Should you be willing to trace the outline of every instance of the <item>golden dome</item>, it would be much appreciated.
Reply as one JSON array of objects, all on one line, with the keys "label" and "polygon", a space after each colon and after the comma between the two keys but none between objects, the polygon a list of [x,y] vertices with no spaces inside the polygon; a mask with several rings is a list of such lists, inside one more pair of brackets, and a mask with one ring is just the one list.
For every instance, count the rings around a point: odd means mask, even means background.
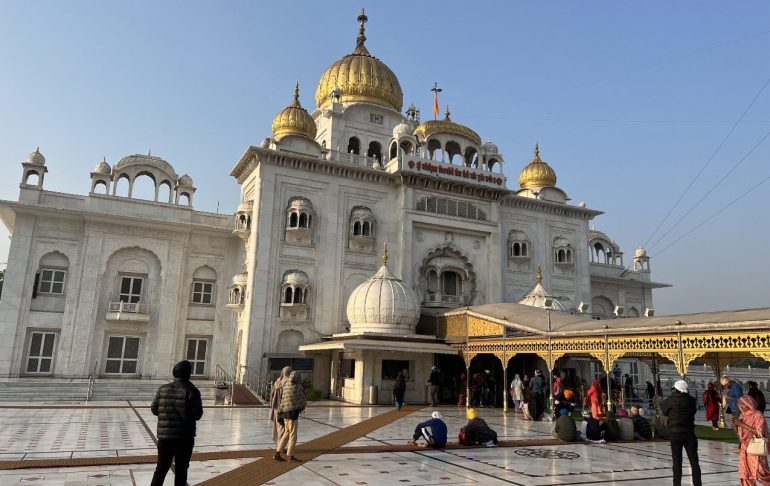
[{"label": "golden dome", "polygon": [[420,137],[423,141],[433,134],[438,133],[450,133],[462,136],[470,139],[477,144],[481,145],[481,138],[475,131],[461,124],[451,121],[450,116],[449,108],[447,107],[444,120],[430,120],[422,123],[414,130],[414,135]]},{"label": "golden dome", "polygon": [[400,112],[403,104],[403,94],[399,81],[391,69],[378,59],[372,56],[365,47],[364,23],[368,20],[363,10],[358,18],[360,25],[356,48],[352,53],[345,56],[328,67],[320,78],[316,92],[316,107],[321,108],[331,105],[332,101],[332,95],[336,90],[340,102],[367,102],[387,107]]},{"label": "golden dome", "polygon": [[277,114],[274,119],[272,125],[273,136],[278,140],[288,135],[296,135],[306,137],[314,141],[317,129],[315,122],[308,112],[302,107],[299,101],[299,90],[298,82],[295,86],[293,102]]},{"label": "golden dome", "polygon": [[555,171],[545,162],[540,159],[539,152],[539,147],[536,143],[533,160],[522,170],[519,176],[519,184],[522,189],[529,189],[545,187],[555,187],[557,179]]}]

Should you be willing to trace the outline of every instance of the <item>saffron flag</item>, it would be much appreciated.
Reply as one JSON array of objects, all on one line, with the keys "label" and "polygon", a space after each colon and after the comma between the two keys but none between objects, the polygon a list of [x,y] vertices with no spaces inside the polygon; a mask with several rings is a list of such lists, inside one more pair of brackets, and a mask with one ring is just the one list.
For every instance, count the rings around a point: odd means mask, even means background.
[{"label": "saffron flag", "polygon": [[433,110],[434,118],[437,118],[439,113],[439,105],[438,94],[438,90],[434,90],[434,97]]}]

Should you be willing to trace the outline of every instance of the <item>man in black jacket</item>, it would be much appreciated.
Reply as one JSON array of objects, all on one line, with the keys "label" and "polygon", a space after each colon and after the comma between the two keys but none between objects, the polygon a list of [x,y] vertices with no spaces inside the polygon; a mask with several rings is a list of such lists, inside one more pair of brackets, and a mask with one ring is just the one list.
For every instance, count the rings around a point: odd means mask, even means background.
[{"label": "man in black jacket", "polygon": [[150,486],[162,486],[173,459],[175,463],[175,486],[185,486],[187,482],[187,473],[196,435],[196,421],[200,419],[203,413],[200,391],[189,381],[192,369],[191,363],[185,360],[176,364],[173,369],[174,381],[160,386],[152,403],[151,408],[152,413],[158,417],[157,432],[158,459],[156,469]]},{"label": "man in black jacket", "polygon": [[673,463],[673,486],[680,486],[682,474],[682,447],[686,450],[692,473],[692,481],[694,486],[702,486],[701,473],[697,449],[697,439],[694,433],[694,417],[697,411],[696,400],[688,394],[688,385],[684,380],[675,382],[672,394],[663,402],[661,411],[664,416],[668,417],[668,425]]}]

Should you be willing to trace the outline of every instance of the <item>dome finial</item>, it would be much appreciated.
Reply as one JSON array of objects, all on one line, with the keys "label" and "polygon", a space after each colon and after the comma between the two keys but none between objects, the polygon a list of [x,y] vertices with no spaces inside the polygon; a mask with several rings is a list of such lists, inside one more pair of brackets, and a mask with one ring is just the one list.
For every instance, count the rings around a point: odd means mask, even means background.
[{"label": "dome finial", "polygon": [[388,260],[388,255],[387,242],[384,243],[382,259],[384,267],[385,266],[387,266]]},{"label": "dome finial", "polygon": [[536,142],[534,150],[534,156],[535,160],[540,161],[539,148],[539,144],[540,143]]},{"label": "dome finial", "polygon": [[356,48],[354,52],[356,54],[369,54],[364,44],[366,40],[365,31],[365,23],[369,20],[365,13],[364,9],[362,7],[361,13],[357,18],[359,25],[359,31],[356,42]]},{"label": "dome finial", "polygon": [[299,107],[301,106],[299,100],[299,85],[297,80],[295,83],[294,94],[294,96],[292,106]]},{"label": "dome finial", "polygon": [[445,118],[445,120],[450,121],[450,117],[451,113],[448,105],[446,105]]},{"label": "dome finial", "polygon": [[540,266],[538,266],[537,271],[537,282],[538,284],[542,284],[542,271]]}]

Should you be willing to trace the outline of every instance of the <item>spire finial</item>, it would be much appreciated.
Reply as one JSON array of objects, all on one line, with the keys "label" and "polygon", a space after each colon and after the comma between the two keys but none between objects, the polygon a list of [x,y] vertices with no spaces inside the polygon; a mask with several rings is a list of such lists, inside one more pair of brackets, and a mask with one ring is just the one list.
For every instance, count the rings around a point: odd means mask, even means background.
[{"label": "spire finial", "polygon": [[148,148],[148,157],[151,157],[151,149]]},{"label": "spire finial", "polygon": [[362,7],[361,13],[357,18],[359,25],[359,32],[357,38],[356,51],[363,49],[364,53],[367,53],[364,44],[366,40],[365,31],[365,23],[369,20],[365,13],[364,9]]},{"label": "spire finial", "polygon": [[535,158],[539,159],[539,144],[540,143],[536,142],[534,150]]},{"label": "spire finial", "polygon": [[537,273],[537,282],[538,284],[542,284],[542,271],[540,266],[538,264]]},{"label": "spire finial", "polygon": [[299,107],[300,106],[299,99],[299,86],[298,81],[296,81],[294,91],[293,106]]},{"label": "spire finial", "polygon": [[387,266],[388,260],[388,255],[387,242],[384,243],[382,259],[384,267],[385,266]]},{"label": "spire finial", "polygon": [[39,145],[36,149],[35,153],[40,154],[39,147]]},{"label": "spire finial", "polygon": [[451,113],[449,109],[449,105],[446,105],[445,118],[445,120],[449,121]]}]

